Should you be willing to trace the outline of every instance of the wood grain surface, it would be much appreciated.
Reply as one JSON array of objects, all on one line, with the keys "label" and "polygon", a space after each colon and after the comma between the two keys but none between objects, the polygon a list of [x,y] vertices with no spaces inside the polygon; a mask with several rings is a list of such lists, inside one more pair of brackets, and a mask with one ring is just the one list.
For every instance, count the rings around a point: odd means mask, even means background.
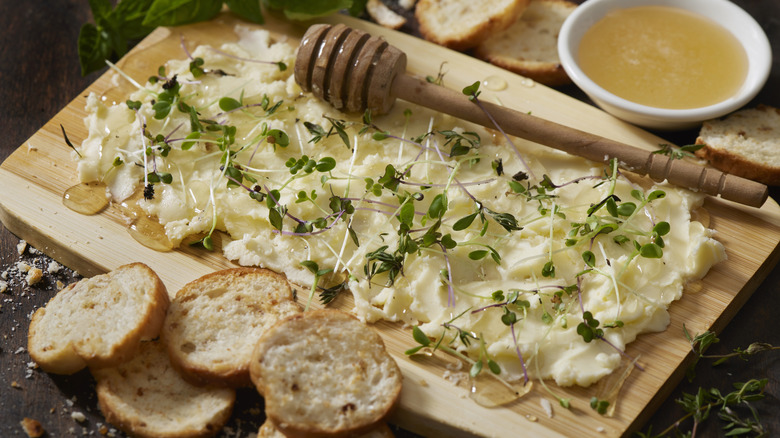
[{"label": "wood grain surface", "polygon": [[[59,201],[63,190],[76,181],[73,165],[58,129],[61,122],[76,140],[83,138],[83,91],[96,77],[78,78],[73,42],[78,26],[88,18],[86,2],[63,2],[48,10],[49,2],[5,3],[0,51],[2,85],[0,123],[3,128],[2,158],[6,158],[0,176],[4,189],[1,199],[4,224],[18,236],[25,237],[39,249],[89,276],[132,259],[141,258],[163,273],[170,289],[227,263],[215,255],[192,252],[156,253],[145,250],[129,239],[115,211],[87,219],[63,208]],[[773,310],[780,308],[775,288],[780,282],[780,273],[774,267],[778,240],[777,211],[774,202],[759,212],[715,200],[706,204],[714,227],[729,250],[730,259],[706,278],[701,292],[691,294],[672,308],[673,324],[664,334],[645,336],[628,350],[641,351],[652,366],[635,381],[630,381],[615,419],[604,419],[588,411],[583,401],[590,397],[586,390],[571,390],[581,408],[567,412],[557,408],[554,420],[547,420],[538,403],[539,393],[509,410],[485,410],[457,402],[463,394],[441,383],[439,365],[418,364],[397,356],[409,383],[426,381],[427,385],[405,385],[403,405],[394,420],[403,426],[434,437],[467,431],[502,436],[521,427],[531,435],[554,434],[573,436],[605,427],[604,436],[615,436],[652,424],[657,432],[680,416],[673,400],[686,386],[674,387],[682,377],[686,343],[680,330],[683,322],[694,332],[710,328],[725,333],[713,352],[724,351],[756,341],[780,344],[773,320]],[[71,377],[50,376],[38,371],[28,372],[29,356],[18,348],[23,347],[28,314],[47,300],[55,286],[49,283],[30,288],[12,286],[2,298],[0,366],[0,436],[22,436],[18,423],[25,416],[39,419],[53,437],[99,430],[101,416],[96,412],[90,377],[85,372]],[[533,87],[514,100],[519,108],[584,129],[654,148],[659,138],[614,120],[591,107],[542,87]],[[764,423],[777,429],[777,356],[769,353],[745,363],[733,362],[718,370],[702,369],[695,384],[726,388],[729,382],[751,377],[770,377],[769,396],[759,407]],[[400,46],[413,46],[411,70],[426,71],[443,58],[463,66],[463,82],[491,69],[468,58],[394,34],[391,41]],[[245,411],[239,412],[240,421],[230,425],[248,434],[261,418],[261,401],[250,392],[241,395]],[[0,239],[4,268],[31,254],[18,255],[16,238],[3,229]],[[397,327],[382,324],[390,349],[397,355],[408,346],[408,336]],[[174,52],[179,37],[161,32],[156,36],[167,43],[150,40],[141,50]],[[193,26],[185,29],[194,41],[229,37],[230,31],[213,34],[213,27]],[[774,3],[752,1],[745,7],[763,3],[767,9],[750,10],[759,17],[764,16],[771,40],[778,24],[768,19]],[[768,85],[759,102],[779,105],[775,82]],[[86,413],[88,420],[82,424],[70,417],[73,410]],[[719,432],[718,422],[699,431],[708,437]],[[674,134],[677,144],[690,142],[691,132]],[[73,97],[75,103],[46,124]],[[510,90],[519,85],[519,80],[510,77]],[[541,421],[529,422],[524,415],[534,415]],[[149,58],[150,69],[156,68],[157,58]],[[282,25],[278,32],[298,32]],[[409,431],[397,430],[398,436],[410,436]],[[756,295],[748,302],[751,291],[758,288]],[[58,280],[72,281],[61,274]],[[575,96],[577,90],[563,90]],[[43,130],[27,141],[43,125]],[[736,315],[734,323],[725,326]]]}]

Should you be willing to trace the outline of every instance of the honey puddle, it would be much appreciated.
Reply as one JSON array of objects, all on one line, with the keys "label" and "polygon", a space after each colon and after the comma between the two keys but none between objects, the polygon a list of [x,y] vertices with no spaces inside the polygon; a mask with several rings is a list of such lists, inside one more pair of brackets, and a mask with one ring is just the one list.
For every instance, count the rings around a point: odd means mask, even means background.
[{"label": "honey puddle", "polygon": [[[166,235],[164,227],[159,223],[156,217],[149,216],[138,206],[137,202],[143,194],[143,190],[138,190],[135,194],[123,202],[117,205],[119,211],[127,220],[129,234],[138,242],[148,248],[162,252],[173,250],[173,245]],[[69,188],[64,192],[62,200],[64,206],[80,214],[91,215],[101,212],[110,204],[110,198],[107,191],[107,186],[103,183],[80,183]]]}]

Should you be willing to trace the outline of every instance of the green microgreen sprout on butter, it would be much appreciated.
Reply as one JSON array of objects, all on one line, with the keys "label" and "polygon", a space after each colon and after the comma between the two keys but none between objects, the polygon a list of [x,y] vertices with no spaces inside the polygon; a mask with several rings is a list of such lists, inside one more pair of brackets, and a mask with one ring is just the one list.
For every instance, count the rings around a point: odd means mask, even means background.
[{"label": "green microgreen sprout on butter", "polygon": [[[554,380],[559,386],[590,385],[617,369],[629,355],[625,347],[641,333],[664,330],[669,323],[668,305],[681,297],[685,284],[701,279],[712,265],[726,258],[723,247],[703,224],[691,219],[691,211],[700,206],[704,196],[664,184],[637,183],[623,175],[614,161],[605,166],[559,152],[474,125],[400,101],[385,116],[343,114],[299,89],[291,74],[295,48],[265,31],[237,26],[238,41],[217,47],[200,46],[169,62],[122,103],[108,104],[95,94],[87,98],[89,136],[76,148],[80,180],[105,182],[115,201],[125,201],[143,189],[139,207],[160,221],[174,247],[188,241],[212,250],[215,231],[223,232],[223,256],[242,265],[257,265],[284,272],[293,283],[310,285],[306,306],[331,304],[345,294],[353,295],[352,312],[364,321],[399,321],[413,326],[408,355],[442,351],[467,363],[470,378],[488,378],[521,393],[535,380],[565,408],[571,401],[558,395],[543,379]],[[476,105],[491,97],[475,83],[463,89]],[[116,68],[118,81],[127,76]]]}]

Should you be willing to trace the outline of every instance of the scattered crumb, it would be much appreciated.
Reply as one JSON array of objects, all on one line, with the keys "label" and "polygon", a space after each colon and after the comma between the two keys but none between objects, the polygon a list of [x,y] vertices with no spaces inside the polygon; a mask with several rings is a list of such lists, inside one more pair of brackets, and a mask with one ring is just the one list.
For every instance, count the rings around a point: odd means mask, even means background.
[{"label": "scattered crumb", "polygon": [[71,414],[71,418],[80,423],[86,421],[86,415],[81,412],[77,411],[73,411]]},{"label": "scattered crumb", "polygon": [[6,281],[2,280],[0,280],[0,293],[6,293],[8,290],[8,284]]},{"label": "scattered crumb", "polygon": [[468,381],[469,377],[468,373],[464,372],[454,372],[449,370],[445,370],[442,375],[443,378],[455,386],[460,386],[461,383]]},{"label": "scattered crumb", "polygon": [[27,271],[26,281],[29,286],[36,284],[42,280],[43,276],[43,272],[40,268],[32,267]]},{"label": "scattered crumb", "polygon": [[458,371],[462,369],[463,367],[463,362],[458,360],[458,361],[451,362],[446,364],[445,366],[447,370],[454,371]]},{"label": "scattered crumb", "polygon": [[422,379],[420,379],[419,384],[422,387],[427,387],[429,386],[426,380]]},{"label": "scattered crumb", "polygon": [[37,438],[42,436],[45,432],[45,430],[38,420],[25,417],[20,423],[28,437],[33,438]]},{"label": "scattered crumb", "polygon": [[553,408],[551,402],[545,398],[541,398],[543,399],[540,399],[540,404],[542,408],[545,412],[549,419],[553,417]]},{"label": "scattered crumb", "polygon": [[47,272],[50,274],[54,274],[58,273],[62,270],[63,266],[53,260],[51,260],[48,265],[47,268]]},{"label": "scattered crumb", "polygon": [[27,247],[27,245],[26,241],[22,240],[20,240],[20,241],[17,245],[17,251],[19,255],[25,254],[24,253]]},{"label": "scattered crumb", "polygon": [[597,432],[600,433],[605,433],[606,431],[606,429],[602,426],[598,426],[596,429]]},{"label": "scattered crumb", "polygon": [[19,385],[19,383],[15,381],[12,381],[10,385],[11,385],[12,388],[18,389],[22,389],[21,385]]}]

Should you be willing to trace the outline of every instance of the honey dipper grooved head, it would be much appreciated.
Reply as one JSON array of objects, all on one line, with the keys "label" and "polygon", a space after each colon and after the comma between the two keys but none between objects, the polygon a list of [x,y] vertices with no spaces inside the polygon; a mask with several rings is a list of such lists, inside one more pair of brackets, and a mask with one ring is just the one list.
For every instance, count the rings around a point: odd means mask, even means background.
[{"label": "honey dipper grooved head", "polygon": [[405,72],[406,66],[406,55],[379,37],[374,37],[365,32],[339,24],[333,26],[326,24],[311,25],[305,34],[299,47],[294,70],[295,79],[302,89],[328,102],[337,109],[348,112],[362,112],[368,108],[374,114],[382,114],[388,112],[395,100],[391,93],[391,87],[396,76]]}]

